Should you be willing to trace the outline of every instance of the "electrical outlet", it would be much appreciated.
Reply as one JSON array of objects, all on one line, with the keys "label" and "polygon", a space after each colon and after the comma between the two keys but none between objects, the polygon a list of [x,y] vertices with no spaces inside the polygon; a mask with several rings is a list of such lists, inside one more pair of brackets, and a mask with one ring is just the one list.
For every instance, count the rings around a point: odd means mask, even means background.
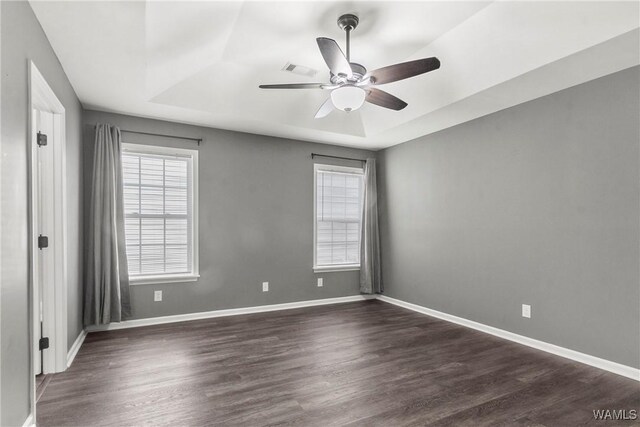
[{"label": "electrical outlet", "polygon": [[323,278],[319,277],[321,278],[317,278],[317,286],[319,287],[323,287]]},{"label": "electrical outlet", "polygon": [[161,290],[158,290],[154,291],[154,302],[157,302],[162,301],[163,297],[163,291]]},{"label": "electrical outlet", "polygon": [[264,292],[268,292],[269,290],[269,282],[263,282],[262,285],[262,291]]},{"label": "electrical outlet", "polygon": [[531,306],[526,304],[522,304],[522,317],[529,318],[531,318]]}]

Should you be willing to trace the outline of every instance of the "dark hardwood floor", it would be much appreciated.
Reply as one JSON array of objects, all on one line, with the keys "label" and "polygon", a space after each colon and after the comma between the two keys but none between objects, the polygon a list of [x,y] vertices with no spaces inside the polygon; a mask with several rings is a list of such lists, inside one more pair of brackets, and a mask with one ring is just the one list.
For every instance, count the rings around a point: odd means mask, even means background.
[{"label": "dark hardwood floor", "polygon": [[52,378],[52,375],[46,375],[40,374],[35,377],[36,393],[36,403],[40,398],[44,392],[48,384]]},{"label": "dark hardwood floor", "polygon": [[53,376],[37,406],[38,426],[90,425],[281,425],[314,426],[352,425],[371,426],[419,425],[455,426],[510,425],[547,426],[598,425],[638,425],[631,421],[595,421],[593,409],[640,409],[640,383],[635,381],[375,300],[370,301],[222,318],[89,334],[70,370]]}]

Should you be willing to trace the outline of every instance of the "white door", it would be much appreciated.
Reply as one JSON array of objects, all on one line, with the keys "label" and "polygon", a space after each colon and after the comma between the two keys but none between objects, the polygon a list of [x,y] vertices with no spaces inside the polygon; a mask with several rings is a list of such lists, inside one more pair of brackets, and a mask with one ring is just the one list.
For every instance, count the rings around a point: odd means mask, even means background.
[{"label": "white door", "polygon": [[47,139],[46,145],[37,144],[34,154],[34,163],[36,167],[34,179],[34,209],[33,213],[35,217],[34,244],[34,294],[33,320],[34,332],[34,374],[55,372],[55,367],[51,365],[50,358],[42,356],[48,349],[40,350],[39,345],[40,338],[50,337],[54,324],[50,321],[52,313],[47,313],[45,301],[51,301],[54,296],[55,261],[52,247],[54,230],[54,160],[52,147],[55,143],[54,114],[47,111],[33,110],[34,138],[37,138],[38,133],[46,135]]}]

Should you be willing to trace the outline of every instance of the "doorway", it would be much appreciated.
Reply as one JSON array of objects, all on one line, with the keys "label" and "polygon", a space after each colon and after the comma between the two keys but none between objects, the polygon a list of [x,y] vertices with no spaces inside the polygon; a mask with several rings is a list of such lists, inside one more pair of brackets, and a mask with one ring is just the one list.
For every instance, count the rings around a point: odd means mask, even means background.
[{"label": "doorway", "polygon": [[51,323],[49,317],[45,323],[44,312],[44,302],[50,299],[54,284],[53,280],[56,267],[54,260],[54,253],[49,246],[49,237],[54,235],[53,206],[53,199],[55,189],[53,183],[53,165],[52,146],[57,142],[54,127],[54,113],[37,109],[32,109],[32,117],[36,131],[36,144],[35,157],[33,162],[36,169],[34,180],[34,197],[35,201],[32,214],[34,218],[35,225],[34,232],[37,248],[34,261],[33,294],[34,304],[33,332],[35,337],[34,344],[34,356],[33,369],[36,376],[42,375],[55,371],[55,366],[51,366],[52,358],[44,356],[50,347]]},{"label": "doorway", "polygon": [[41,386],[48,384],[45,375],[64,371],[67,367],[67,323],[66,198],[65,129],[65,109],[33,62],[29,63],[30,78],[30,220],[31,314],[30,318],[32,390],[32,411],[35,415],[37,384]]}]

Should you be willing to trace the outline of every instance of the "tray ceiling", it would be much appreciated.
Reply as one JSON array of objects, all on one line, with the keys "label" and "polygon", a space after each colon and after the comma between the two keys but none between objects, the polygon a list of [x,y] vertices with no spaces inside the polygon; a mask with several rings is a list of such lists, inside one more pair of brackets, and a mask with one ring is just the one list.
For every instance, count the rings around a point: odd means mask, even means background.
[{"label": "tray ceiling", "polygon": [[[30,2],[84,107],[88,108],[246,132],[373,149],[387,147],[569,87],[640,63],[638,50],[639,2],[524,2],[520,1],[382,2]],[[443,65],[437,71],[381,87],[410,104],[399,113],[369,104],[352,113],[334,111],[324,119],[313,119],[315,112],[329,94],[321,90],[260,90],[257,85],[271,83],[328,81],[328,73],[314,39],[321,36],[334,38],[344,47],[344,33],[336,26],[336,18],[343,13],[357,13],[361,23],[352,34],[352,61],[361,63],[371,70],[385,65],[436,55]],[[288,62],[318,70],[314,78],[281,71]]]}]

